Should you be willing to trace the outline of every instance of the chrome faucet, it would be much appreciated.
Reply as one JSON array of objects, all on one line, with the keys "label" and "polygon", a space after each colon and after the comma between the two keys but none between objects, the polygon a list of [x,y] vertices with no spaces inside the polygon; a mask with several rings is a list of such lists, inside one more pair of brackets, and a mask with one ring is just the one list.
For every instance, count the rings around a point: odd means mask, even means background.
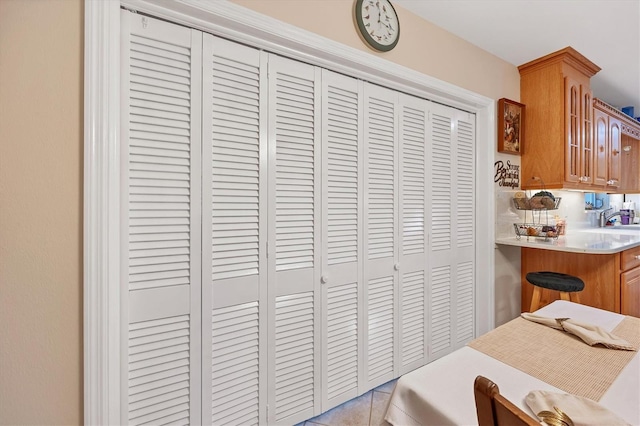
[{"label": "chrome faucet", "polygon": [[601,211],[599,217],[599,227],[605,227],[609,220],[613,217],[618,215],[618,216],[622,215],[620,211],[615,212],[610,215],[605,214],[609,211],[613,209],[612,208],[608,208]]}]

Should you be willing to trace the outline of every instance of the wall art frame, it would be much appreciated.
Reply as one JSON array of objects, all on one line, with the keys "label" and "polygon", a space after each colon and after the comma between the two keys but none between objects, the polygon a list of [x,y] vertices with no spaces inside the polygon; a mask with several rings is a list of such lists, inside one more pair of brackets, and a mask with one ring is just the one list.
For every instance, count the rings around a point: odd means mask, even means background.
[{"label": "wall art frame", "polygon": [[498,138],[498,152],[503,153],[517,155],[522,155],[525,140],[524,142],[525,105],[515,101],[505,98],[498,99],[498,128],[497,132]]}]

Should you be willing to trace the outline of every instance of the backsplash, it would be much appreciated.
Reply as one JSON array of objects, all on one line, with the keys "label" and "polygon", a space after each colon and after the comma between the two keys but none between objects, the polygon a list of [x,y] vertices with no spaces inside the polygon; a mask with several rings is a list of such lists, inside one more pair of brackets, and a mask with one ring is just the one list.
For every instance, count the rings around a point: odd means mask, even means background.
[{"label": "backsplash", "polygon": [[[598,226],[598,216],[601,210],[585,211],[585,194],[581,192],[561,190],[552,190],[553,196],[562,198],[558,209],[538,212],[517,210],[514,206],[512,200],[515,194],[521,190],[502,190],[496,191],[496,238],[510,237],[515,235],[513,225],[515,223],[524,223],[526,213],[526,221],[545,224],[548,219],[552,225],[555,216],[566,219],[566,230],[594,227]],[[634,201],[637,209],[640,204],[640,194],[609,194],[609,204],[617,209],[621,208],[623,201]],[[529,197],[535,194],[537,190],[525,191]],[[636,217],[640,213],[636,210]]]},{"label": "backsplash", "polygon": [[[518,210],[513,206],[512,197],[521,190],[505,191],[497,191],[496,214],[496,237],[501,238],[515,236],[513,225],[515,223],[525,223],[525,217],[527,223],[548,223],[553,224],[555,216],[566,220],[566,230],[585,228],[592,226],[590,221],[593,214],[597,215],[597,211],[585,212],[584,205],[584,193],[580,192],[561,190],[551,190],[555,197],[561,197],[561,201],[557,210],[539,211],[528,211]],[[529,197],[535,194],[537,190],[525,191]]]}]

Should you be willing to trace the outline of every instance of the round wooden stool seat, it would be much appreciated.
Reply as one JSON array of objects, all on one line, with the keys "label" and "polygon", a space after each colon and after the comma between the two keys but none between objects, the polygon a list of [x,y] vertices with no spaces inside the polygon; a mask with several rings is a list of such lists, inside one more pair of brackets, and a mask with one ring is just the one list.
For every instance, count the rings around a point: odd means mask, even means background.
[{"label": "round wooden stool seat", "polygon": [[531,313],[539,308],[542,288],[559,291],[562,300],[570,300],[577,303],[580,303],[578,292],[582,291],[585,285],[582,279],[575,276],[562,273],[545,271],[527,273],[526,278],[528,282],[535,286],[531,302],[530,311]]}]

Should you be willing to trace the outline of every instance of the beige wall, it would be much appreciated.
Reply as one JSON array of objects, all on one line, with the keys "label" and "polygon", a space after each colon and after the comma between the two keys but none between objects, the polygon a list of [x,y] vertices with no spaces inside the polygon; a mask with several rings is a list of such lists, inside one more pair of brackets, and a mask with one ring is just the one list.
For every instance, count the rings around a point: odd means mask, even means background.
[{"label": "beige wall", "polygon": [[516,67],[420,18],[397,5],[393,5],[399,16],[401,30],[399,43],[392,52],[380,53],[368,48],[359,38],[353,18],[353,6],[356,0],[233,0],[233,2],[282,21],[321,35],[360,50],[366,51],[418,71],[494,99],[505,97],[519,101],[519,74]]},{"label": "beige wall", "polygon": [[[0,423],[79,424],[82,419],[82,67],[83,13],[81,0],[0,0]],[[489,97],[519,99],[519,77],[516,68],[416,17],[398,7],[402,28],[401,41],[394,51],[379,55],[390,60]],[[353,0],[237,0],[240,4],[359,49],[369,51],[358,38],[352,19]]]},{"label": "beige wall", "polygon": [[82,171],[82,77],[83,9],[81,0],[0,0],[0,424],[80,424],[82,420]]}]

